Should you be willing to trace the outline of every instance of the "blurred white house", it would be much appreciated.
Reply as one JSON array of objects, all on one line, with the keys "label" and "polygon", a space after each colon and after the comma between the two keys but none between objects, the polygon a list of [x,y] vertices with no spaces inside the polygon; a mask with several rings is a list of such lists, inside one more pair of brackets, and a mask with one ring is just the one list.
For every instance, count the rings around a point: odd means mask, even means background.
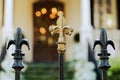
[{"label": "blurred white house", "polygon": [[[79,62],[75,64],[76,68],[75,67],[76,73],[76,80],[91,80],[95,80],[96,75],[93,72],[94,65],[88,61],[88,43],[90,43],[92,47],[95,39],[99,39],[100,28],[104,28],[106,29],[108,34],[108,38],[112,39],[115,42],[116,50],[114,51],[111,46],[108,46],[108,49],[112,56],[112,58],[114,58],[120,55],[119,45],[120,37],[119,38],[120,33],[119,28],[120,30],[120,17],[119,15],[120,11],[119,7],[120,1],[118,0],[0,0],[0,41],[1,47],[5,44],[5,40],[8,39],[14,38],[14,33],[17,27],[21,27],[24,37],[29,40],[30,46],[30,50],[28,51],[26,46],[23,46],[23,51],[25,54],[24,61],[29,62],[53,62],[58,60],[57,55],[56,44],[57,40],[57,36],[53,37],[48,30],[49,26],[52,25],[56,25],[56,21],[59,16],[59,11],[61,11],[62,10],[67,21],[67,25],[73,28],[75,30],[74,31],[71,36],[66,38],[67,48],[65,55],[65,60],[68,61],[73,61],[75,58]],[[8,49],[8,54],[14,52],[14,47],[10,47],[9,51]],[[83,72],[88,68],[85,66],[91,66],[88,70],[88,74],[87,74]],[[99,52],[99,47],[94,51],[97,53]],[[83,73],[81,79],[79,77],[80,73]],[[14,59],[13,58],[10,54],[9,57],[10,59]],[[87,75],[89,79],[85,77],[83,77]],[[11,60],[11,64],[12,66],[12,62]],[[81,65],[83,66],[85,67],[81,67]],[[98,59],[97,55],[96,58]],[[80,72],[82,70],[84,71]],[[78,36],[76,35],[79,34]]]}]

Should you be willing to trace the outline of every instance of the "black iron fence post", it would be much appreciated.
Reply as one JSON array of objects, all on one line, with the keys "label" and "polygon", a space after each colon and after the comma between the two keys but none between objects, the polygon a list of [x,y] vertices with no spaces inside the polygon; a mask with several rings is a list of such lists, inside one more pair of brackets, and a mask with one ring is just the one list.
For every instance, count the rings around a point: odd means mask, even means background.
[{"label": "black iron fence post", "polygon": [[109,60],[110,53],[108,53],[107,49],[107,45],[111,45],[115,50],[115,47],[113,41],[107,39],[107,37],[106,30],[102,28],[101,30],[100,39],[101,40],[96,40],[93,47],[93,50],[98,43],[101,47],[101,52],[97,55],[101,57],[100,58],[101,61],[98,67],[102,70],[102,80],[107,80],[107,70],[111,67],[108,60]]},{"label": "black iron fence post", "polygon": [[15,80],[20,80],[20,72],[23,67],[24,69],[23,63],[22,65],[22,60],[24,55],[25,54],[21,53],[21,51],[22,53],[21,48],[23,44],[27,45],[28,49],[30,49],[29,46],[29,45],[28,41],[22,38],[22,32],[20,28],[17,28],[16,35],[15,34],[15,39],[13,40],[9,40],[8,44],[7,49],[13,44],[14,44],[16,48],[15,53],[12,54],[13,57],[14,55],[14,63],[12,67],[13,68],[15,69]]},{"label": "black iron fence post", "polygon": [[65,39],[65,35],[71,35],[71,34],[73,31],[73,29],[68,27],[67,25],[66,27],[66,22],[63,16],[63,14],[64,13],[60,12],[60,15],[57,21],[57,26],[50,26],[49,31],[50,29],[51,34],[59,34],[58,43],[57,41],[58,48],[57,49],[59,56],[59,68],[60,72],[59,70],[60,74],[59,72],[60,76],[60,79],[58,80],[64,80],[64,54],[66,50],[66,44]]}]

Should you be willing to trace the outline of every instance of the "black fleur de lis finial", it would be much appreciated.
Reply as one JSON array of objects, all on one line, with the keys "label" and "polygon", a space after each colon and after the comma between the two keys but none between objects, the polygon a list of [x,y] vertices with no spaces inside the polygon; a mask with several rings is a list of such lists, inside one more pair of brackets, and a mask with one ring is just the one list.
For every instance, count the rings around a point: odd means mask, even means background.
[{"label": "black fleur de lis finial", "polygon": [[107,39],[107,35],[105,29],[101,28],[103,29],[101,29],[100,40],[96,40],[94,44],[94,48],[93,46],[94,49],[96,45],[99,44],[100,45],[102,49],[100,50],[107,50],[107,45],[111,45],[115,50],[115,47],[113,41]]},{"label": "black fleur de lis finial", "polygon": [[107,37],[106,30],[102,28],[101,30],[100,39],[101,40],[96,40],[94,44],[93,49],[94,49],[96,45],[100,45],[101,47],[101,52],[97,55],[100,56],[101,63],[100,64],[98,67],[101,69],[102,69],[103,73],[103,80],[107,80],[107,70],[111,67],[108,60],[110,58],[107,56],[111,56],[110,55],[107,50],[107,46],[110,45],[115,49],[115,48],[114,44],[112,40],[108,40]]},{"label": "black fleur de lis finial", "polygon": [[15,35],[15,39],[13,40],[9,40],[8,44],[7,49],[12,45],[15,45],[16,48],[15,53],[12,54],[13,57],[14,55],[14,63],[12,67],[13,68],[15,69],[15,80],[20,80],[20,72],[23,67],[24,69],[23,63],[22,65],[22,61],[24,54],[20,52],[22,52],[21,49],[23,44],[25,44],[28,48],[29,49],[30,49],[29,44],[27,40],[23,39],[22,34],[22,32],[20,28],[17,28],[16,34]]},{"label": "black fleur de lis finial", "polygon": [[9,45],[13,45],[12,44],[16,46],[16,49],[21,49],[21,48],[23,44],[27,45],[28,49],[30,49],[29,44],[27,40],[22,38],[22,33],[21,28],[17,28],[16,35],[15,34],[15,38],[16,39],[12,40],[9,41],[7,49],[11,46]]}]

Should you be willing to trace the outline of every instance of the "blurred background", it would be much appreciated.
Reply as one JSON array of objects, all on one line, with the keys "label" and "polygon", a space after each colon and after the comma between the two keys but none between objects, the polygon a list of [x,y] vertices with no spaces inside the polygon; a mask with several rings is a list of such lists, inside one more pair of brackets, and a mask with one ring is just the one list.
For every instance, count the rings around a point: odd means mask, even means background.
[{"label": "blurred background", "polygon": [[119,61],[120,53],[120,30],[119,32],[120,26],[120,9],[119,4],[120,6],[120,1],[118,0],[0,0],[0,45],[0,53],[0,80],[14,80],[14,71],[11,67],[13,63],[13,58],[10,54],[14,53],[15,47],[11,46],[9,50],[6,50],[6,44],[9,39],[14,39],[14,34],[16,30],[17,27],[20,27],[22,30],[24,38],[25,38],[29,41],[30,45],[30,50],[27,50],[27,46],[23,46],[22,50],[25,54],[23,64],[24,62],[25,67],[22,71],[21,76],[21,80],[54,80],[58,80],[59,78],[58,72],[59,72],[58,60],[57,45],[56,43],[58,39],[57,35],[52,36],[49,31],[49,26],[56,26],[56,22],[59,16],[59,12],[62,11],[67,22],[67,26],[73,27],[74,31],[71,36],[66,36],[66,43],[65,62],[65,66],[64,64],[65,70],[65,80],[101,80],[101,72],[97,67],[100,61],[98,56],[97,55],[100,51],[100,46],[97,46],[93,52],[93,49],[92,49],[94,41],[100,37],[100,30],[101,28],[105,28],[107,32],[108,38],[109,39],[113,40],[115,44],[115,50],[110,46],[108,44],[108,51],[111,55],[109,60],[111,65],[111,67],[108,71],[108,75],[109,79],[107,80],[120,80],[120,65]]}]

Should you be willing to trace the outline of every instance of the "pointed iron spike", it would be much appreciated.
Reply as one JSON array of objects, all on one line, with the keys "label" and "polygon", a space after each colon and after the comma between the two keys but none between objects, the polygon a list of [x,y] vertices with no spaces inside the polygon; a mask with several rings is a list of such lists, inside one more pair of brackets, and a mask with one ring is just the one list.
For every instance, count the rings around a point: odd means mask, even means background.
[{"label": "pointed iron spike", "polygon": [[100,41],[105,42],[107,42],[107,36],[106,31],[103,27],[101,30],[100,37]]},{"label": "pointed iron spike", "polygon": [[20,44],[20,49],[24,43],[28,48],[29,51],[30,49],[30,47],[28,41],[26,39],[22,39],[21,43]]},{"label": "pointed iron spike", "polygon": [[102,48],[102,42],[98,40],[95,40],[93,48],[94,49],[96,45],[100,45]]},{"label": "pointed iron spike", "polygon": [[111,45],[115,50],[115,46],[113,42],[114,41],[109,40],[107,41],[107,45]]},{"label": "pointed iron spike", "polygon": [[63,15],[63,13],[64,12],[60,11],[60,15],[57,21],[57,25],[58,27],[62,27],[66,25],[67,23]]},{"label": "pointed iron spike", "polygon": [[22,32],[20,27],[18,27],[16,32],[16,36],[15,37],[18,42],[21,40],[22,40]]},{"label": "pointed iron spike", "polygon": [[7,49],[13,44],[14,45],[16,45],[15,40],[9,40],[8,44]]}]

